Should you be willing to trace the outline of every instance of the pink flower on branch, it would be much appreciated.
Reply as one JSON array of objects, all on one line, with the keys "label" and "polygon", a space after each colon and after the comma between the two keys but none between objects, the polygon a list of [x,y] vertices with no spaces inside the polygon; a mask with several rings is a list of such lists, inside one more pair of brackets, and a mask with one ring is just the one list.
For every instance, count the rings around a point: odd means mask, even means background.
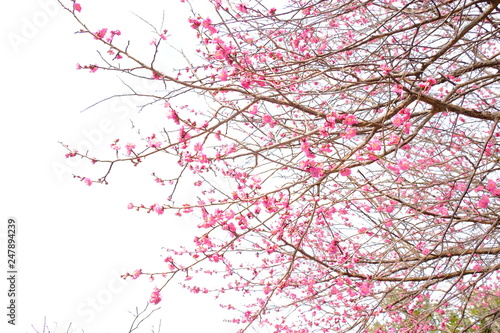
[{"label": "pink flower on branch", "polygon": [[299,168],[306,171],[310,173],[312,177],[316,178],[320,178],[324,176],[323,166],[322,164],[309,159],[310,160],[304,160],[299,162]]},{"label": "pink flower on branch", "polygon": [[241,3],[239,4],[237,4],[236,7],[240,12],[247,14],[248,12],[247,6]]},{"label": "pink flower on branch", "polygon": [[155,287],[151,295],[151,297],[149,303],[157,305],[162,299],[160,293],[160,289],[159,289]]},{"label": "pink flower on branch", "polygon": [[130,156],[133,150],[134,148],[135,150],[136,145],[132,143],[127,143],[125,146],[126,152],[127,150],[127,155]]},{"label": "pink flower on branch", "polygon": [[104,28],[96,32],[95,33],[94,39],[103,39],[105,36],[107,32],[107,28]]},{"label": "pink flower on branch", "polygon": [[[488,284],[489,258],[482,249],[498,237],[493,229],[487,242],[482,243],[484,228],[462,228],[462,223],[486,227],[493,224],[497,215],[499,134],[494,126],[494,86],[487,77],[489,63],[462,52],[463,42],[493,58],[496,41],[479,36],[479,28],[468,31],[467,37],[448,44],[453,37],[443,33],[445,16],[429,9],[424,16],[413,10],[401,12],[398,6],[359,6],[355,0],[321,1],[314,4],[290,0],[285,8],[274,8],[262,2],[231,3],[211,0],[217,20],[197,15],[188,20],[198,40],[196,54],[186,55],[189,65],[170,65],[165,33],[154,32],[155,44],[138,51],[138,43],[121,43],[101,53],[105,59],[97,65],[77,66],[90,70],[117,71],[148,83],[134,90],[151,110],[165,102],[166,114],[154,128],[161,136],[144,137],[143,149],[127,142],[122,153],[117,141],[106,152],[109,156],[97,160],[67,149],[67,156],[112,165],[146,160],[153,167],[156,160],[163,176],[154,178],[165,189],[148,206],[130,204],[126,207],[164,216],[170,213],[199,220],[193,241],[171,250],[156,279],[178,273],[182,283],[203,272],[214,277],[212,290],[242,292],[247,300],[235,324],[268,325],[277,332],[342,331],[358,325],[368,330],[426,332],[434,330],[432,313],[438,313],[447,330],[450,313],[460,312],[461,300],[468,292],[471,302],[482,295],[479,286]],[[450,288],[449,303],[433,303],[434,289]],[[93,34],[100,42],[110,43],[117,32],[102,29]],[[447,53],[434,60],[436,38],[450,46]],[[160,289],[156,288],[147,297],[153,305],[161,301]],[[394,307],[380,305],[379,299],[402,297]],[[380,314],[386,316],[383,328],[370,326]],[[481,25],[481,33],[491,34],[495,29],[488,23]],[[209,292],[201,286],[185,286],[195,293]],[[421,259],[431,260],[436,269],[431,271]],[[464,0],[454,10],[459,13],[470,0]],[[466,12],[472,16],[482,15],[476,10]],[[112,62],[121,53],[126,60]],[[283,315],[293,308],[297,316]],[[277,303],[282,314],[273,315]],[[429,319],[420,315],[424,306]],[[80,20],[75,3],[72,12]],[[92,180],[79,177],[86,184]]]},{"label": "pink flower on branch", "polygon": [[405,158],[403,158],[398,161],[398,166],[401,171],[405,171],[409,169],[410,167],[410,162]]},{"label": "pink flower on branch", "polygon": [[341,137],[345,139],[351,139],[355,137],[357,133],[356,129],[352,127],[348,127],[344,132],[340,134]]},{"label": "pink flower on branch", "polygon": [[490,201],[489,196],[487,194],[483,194],[481,198],[478,202],[477,206],[480,208],[487,208]]},{"label": "pink flower on branch", "polygon": [[341,170],[340,173],[342,176],[347,177],[351,175],[351,169],[347,168],[345,168]]}]

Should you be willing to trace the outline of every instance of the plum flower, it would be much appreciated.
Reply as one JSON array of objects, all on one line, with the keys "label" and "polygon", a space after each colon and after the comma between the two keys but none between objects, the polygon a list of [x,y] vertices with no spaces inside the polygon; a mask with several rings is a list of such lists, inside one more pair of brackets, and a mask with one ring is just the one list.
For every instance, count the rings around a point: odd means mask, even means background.
[{"label": "plum flower", "polygon": [[478,204],[477,204],[479,208],[487,208],[488,205],[490,200],[489,199],[488,195],[484,194],[483,194],[481,198],[478,202]]},{"label": "plum flower", "polygon": [[164,213],[164,209],[161,205],[155,204],[150,208],[159,215],[162,215]]},{"label": "plum flower", "polygon": [[87,186],[91,186],[92,184],[92,180],[86,177],[84,178],[83,179],[84,182]]},{"label": "plum flower", "polygon": [[223,69],[219,72],[218,76],[221,81],[227,81],[228,79],[228,75],[227,71]]},{"label": "plum flower", "polygon": [[96,32],[94,38],[97,39],[103,39],[105,36],[107,32],[107,28],[104,28]]},{"label": "plum flower", "polygon": [[159,289],[155,287],[151,295],[151,297],[149,303],[157,305],[155,304],[157,304],[161,301],[162,297],[161,299],[160,291]]},{"label": "plum flower", "polygon": [[139,270],[136,270],[132,276],[132,279],[137,279],[142,273],[142,269],[137,269]]},{"label": "plum flower", "polygon": [[404,158],[403,158],[398,161],[398,166],[400,170],[405,171],[409,169],[410,165],[408,160]]},{"label": "plum flower", "polygon": [[351,114],[349,114],[344,118],[343,123],[343,124],[348,125],[357,124],[358,122],[355,115]]},{"label": "plum flower", "polygon": [[246,14],[248,13],[247,6],[243,4],[239,3],[241,4],[237,4],[236,7],[238,10]]},{"label": "plum flower", "polygon": [[160,148],[161,146],[161,142],[157,140],[155,135],[154,133],[151,137],[147,137],[148,146],[152,148]]},{"label": "plum flower", "polygon": [[396,115],[392,118],[392,122],[395,127],[401,127],[399,126],[403,125],[404,121],[403,117],[400,116],[400,115]]},{"label": "plum flower", "polygon": [[341,170],[340,173],[343,176],[347,177],[351,175],[351,170],[349,168],[345,168]]},{"label": "plum flower", "polygon": [[135,144],[131,143],[127,143],[125,146],[125,147],[127,151],[127,155],[130,156],[131,153],[134,148],[136,147]]},{"label": "plum flower", "polygon": [[345,131],[346,132],[341,133],[340,136],[345,139],[350,139],[356,136],[356,129],[352,127],[348,127]]},{"label": "plum flower", "polygon": [[319,178],[324,176],[323,166],[322,163],[318,163],[313,160],[309,159],[304,161],[304,160],[299,162],[299,168],[310,173],[311,176],[315,178]]}]

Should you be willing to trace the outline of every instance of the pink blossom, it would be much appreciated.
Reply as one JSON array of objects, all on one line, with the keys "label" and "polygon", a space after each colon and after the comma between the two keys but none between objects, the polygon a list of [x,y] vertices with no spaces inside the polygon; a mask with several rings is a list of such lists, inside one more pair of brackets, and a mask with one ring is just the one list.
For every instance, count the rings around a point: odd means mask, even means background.
[{"label": "pink blossom", "polygon": [[127,155],[130,156],[131,153],[134,148],[136,147],[135,144],[131,143],[127,143],[125,146],[125,147],[127,151]]},{"label": "pink blossom", "polygon": [[148,146],[152,148],[160,148],[161,146],[161,142],[157,140],[155,134],[151,135],[153,136],[147,138]]},{"label": "pink blossom", "polygon": [[133,203],[129,203],[127,206],[128,209],[133,209],[134,207]]},{"label": "pink blossom", "polygon": [[121,149],[121,148],[122,147],[117,144],[118,140],[114,142],[115,143],[110,144],[110,146],[112,149],[117,151]]},{"label": "pink blossom", "polygon": [[400,138],[396,133],[395,135],[394,133],[389,136],[389,139],[387,143],[391,145],[398,144],[400,142]]},{"label": "pink blossom", "polygon": [[253,115],[257,114],[258,112],[258,107],[255,103],[250,110],[249,108],[249,111],[248,112]]},{"label": "pink blossom", "polygon": [[276,122],[271,115],[267,114],[266,114],[262,116],[262,123],[267,124],[269,124],[272,129],[275,126]]},{"label": "pink blossom", "polygon": [[301,149],[305,154],[308,158],[315,158],[316,156],[312,151],[309,144],[307,140],[303,140],[301,144]]},{"label": "pink blossom", "polygon": [[211,19],[208,17],[205,19],[204,20],[202,24],[203,27],[208,28],[212,23]]},{"label": "pink blossom", "polygon": [[486,188],[490,193],[496,193],[497,186],[495,181],[494,181],[490,179],[489,178]]},{"label": "pink blossom", "polygon": [[392,91],[399,95],[401,97],[399,98],[403,98],[404,94],[404,90],[402,85],[397,85],[393,87]]},{"label": "pink blossom", "polygon": [[68,158],[73,157],[77,155],[77,151],[76,150],[74,151],[70,151],[69,153],[65,154],[65,157]]},{"label": "pink blossom", "polygon": [[357,124],[358,122],[355,115],[351,114],[349,114],[344,118],[343,123],[343,124],[348,125]]},{"label": "pink blossom", "polygon": [[400,170],[405,171],[409,169],[410,165],[409,161],[407,159],[403,158],[398,161],[398,166]]},{"label": "pink blossom", "polygon": [[371,141],[368,146],[368,150],[373,151],[377,151],[381,150],[381,142],[377,139],[375,139]]},{"label": "pink blossom", "polygon": [[410,131],[412,124],[411,122],[405,122],[403,125],[403,130],[405,134],[409,134],[410,132]]},{"label": "pink blossom", "polygon": [[350,139],[356,136],[356,129],[351,127],[349,127],[344,131],[346,132],[341,133],[340,136],[345,139]]},{"label": "pink blossom", "polygon": [[134,274],[132,275],[132,279],[137,279],[142,273],[142,269],[137,269],[139,270],[135,270]]},{"label": "pink blossom", "polygon": [[237,4],[236,7],[238,10],[242,12],[247,14],[248,13],[247,6],[243,4],[239,3],[241,4]]},{"label": "pink blossom", "polygon": [[149,303],[155,304],[155,305],[159,303],[160,302],[162,298],[161,299],[160,291],[159,289],[155,287],[151,295],[151,297]]},{"label": "pink blossom", "polygon": [[152,73],[152,78],[156,80],[160,80],[163,79],[163,75],[161,73],[154,71]]},{"label": "pink blossom", "polygon": [[168,109],[170,110],[167,110],[167,117],[168,119],[172,119],[175,123],[175,124],[179,125],[180,123],[180,119],[176,111],[172,109]]},{"label": "pink blossom", "polygon": [[481,198],[478,202],[478,204],[477,204],[479,208],[487,208],[490,200],[488,196],[489,195],[483,194]]},{"label": "pink blossom", "polygon": [[423,92],[427,92],[431,87],[437,83],[436,79],[432,77],[430,77],[423,83],[418,83],[419,87],[421,87]]},{"label": "pink blossom", "polygon": [[323,176],[324,174],[323,170],[321,168],[317,167],[313,166],[315,167],[309,167],[308,171],[311,175],[312,177],[319,178]]},{"label": "pink blossom", "polygon": [[351,175],[351,170],[349,168],[345,168],[341,170],[340,173],[341,175],[346,177]]},{"label": "pink blossom", "polygon": [[304,160],[299,162],[299,168],[306,171],[310,173],[312,177],[319,178],[323,176],[324,176],[323,165],[320,163],[318,163],[311,159],[307,159],[309,160]]},{"label": "pink blossom", "polygon": [[196,29],[203,23],[198,20],[189,18],[188,20],[190,24],[191,28]]},{"label": "pink blossom", "polygon": [[379,68],[381,69],[379,70],[382,70],[384,75],[386,75],[390,73],[391,72],[391,68],[385,64],[381,64]]},{"label": "pink blossom", "polygon": [[214,26],[213,28],[212,22],[210,18],[206,18],[203,22],[202,24],[204,28],[208,29],[211,34],[217,33],[217,30]]},{"label": "pink blossom", "polygon": [[100,30],[95,33],[95,37],[93,38],[98,39],[103,39],[105,36],[107,32],[107,28],[104,28]]},{"label": "pink blossom", "polygon": [[194,149],[195,151],[200,152],[203,150],[203,146],[201,142],[197,142],[196,144],[195,142]]},{"label": "pink blossom", "polygon": [[403,117],[400,116],[400,115],[396,115],[392,118],[392,122],[394,126],[399,127],[402,125],[403,125],[404,121]]},{"label": "pink blossom", "polygon": [[360,293],[365,296],[371,294],[373,287],[371,283],[367,282],[363,282],[359,287]]},{"label": "pink blossom", "polygon": [[164,208],[161,206],[157,204],[156,204],[152,206],[152,210],[158,214],[158,215],[162,215],[164,212]]},{"label": "pink blossom", "polygon": [[81,5],[78,3],[74,3],[73,9],[78,12],[81,12]]},{"label": "pink blossom", "polygon": [[92,184],[92,180],[86,177],[84,178],[83,179],[84,182],[87,186],[91,186]]},{"label": "pink blossom", "polygon": [[245,78],[243,78],[240,82],[242,87],[246,89],[250,88],[252,81],[249,80]]},{"label": "pink blossom", "polygon": [[219,72],[218,76],[221,81],[227,81],[228,77],[228,74],[226,70],[224,69]]}]

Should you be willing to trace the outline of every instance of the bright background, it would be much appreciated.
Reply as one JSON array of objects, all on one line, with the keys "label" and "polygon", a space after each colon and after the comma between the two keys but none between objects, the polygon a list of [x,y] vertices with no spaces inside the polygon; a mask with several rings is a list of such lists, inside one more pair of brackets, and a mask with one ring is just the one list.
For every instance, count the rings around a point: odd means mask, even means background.
[{"label": "bright background", "polygon": [[[104,103],[85,112],[79,112],[99,100],[125,90],[113,73],[76,71],[76,63],[88,64],[97,59],[98,43],[87,36],[74,34],[79,28],[72,17],[61,9],[55,0],[3,1],[0,10],[1,103],[0,146],[2,171],[0,175],[0,266],[4,275],[7,270],[6,240],[7,220],[11,216],[17,220],[18,302],[17,327],[7,325],[7,278],[0,278],[1,332],[35,332],[31,325],[42,333],[44,317],[51,332],[65,332],[70,323],[81,332],[127,332],[133,319],[129,312],[145,306],[151,292],[161,281],[148,282],[146,278],[123,281],[118,275],[140,268],[149,273],[163,268],[162,247],[171,247],[192,242],[195,221],[126,210],[128,202],[148,203],[166,196],[161,187],[153,183],[148,165],[139,170],[120,165],[113,173],[108,186],[94,184],[89,187],[72,177],[73,173],[86,175],[93,170],[87,162],[64,159],[65,150],[57,141],[63,142],[82,151],[89,149],[98,154],[108,149],[110,143],[130,132],[132,117],[147,124],[166,119],[164,115],[147,109],[137,118],[136,103]],[[88,3],[82,0],[82,17],[94,31],[104,28],[122,30],[128,37],[141,36],[151,30],[132,13],[136,13],[158,26],[164,9],[172,44],[184,42],[189,46],[194,33],[186,23],[188,6],[177,1],[124,1],[110,0]],[[164,289],[161,310],[143,324],[141,333],[157,327],[161,318],[162,332],[235,332],[223,321],[224,317],[212,296],[194,295],[173,285]],[[143,38],[144,48],[148,47],[149,40]],[[102,171],[90,174],[101,177]]]}]

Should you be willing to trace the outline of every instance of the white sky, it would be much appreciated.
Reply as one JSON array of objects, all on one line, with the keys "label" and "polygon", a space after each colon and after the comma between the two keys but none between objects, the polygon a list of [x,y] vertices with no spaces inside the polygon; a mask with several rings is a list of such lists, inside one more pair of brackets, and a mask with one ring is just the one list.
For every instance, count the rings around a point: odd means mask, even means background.
[{"label": "white sky", "polygon": [[[130,121],[109,104],[81,113],[82,108],[123,89],[113,74],[75,71],[77,61],[84,64],[96,58],[97,44],[90,38],[73,34],[78,28],[72,18],[56,5],[56,0],[3,1],[0,10],[1,45],[0,58],[2,64],[0,142],[2,161],[0,204],[0,258],[2,274],[6,276],[6,235],[8,217],[15,217],[18,223],[18,299],[17,327],[6,325],[7,283],[5,276],[0,280],[1,332],[34,332],[31,325],[41,330],[45,316],[51,331],[58,324],[57,332],[65,332],[69,322],[88,333],[105,332],[127,332],[132,318],[127,312],[145,305],[156,283],[145,279],[123,282],[118,275],[141,267],[145,272],[162,268],[161,247],[192,242],[193,222],[127,210],[127,202],[148,203],[165,195],[160,187],[152,183],[148,165],[135,172],[131,168],[119,167],[108,186],[94,184],[89,188],[71,177],[72,172],[81,174],[91,169],[84,163],[74,165],[64,158],[65,150],[56,142],[61,141],[74,146],[107,146],[115,139],[125,135],[130,128]],[[229,325],[223,323],[224,314],[219,311],[212,296],[193,295],[182,289],[173,286],[164,291],[161,312],[143,325],[141,332],[148,331],[162,319],[162,332],[235,332]],[[82,1],[82,15],[89,15],[86,20],[96,30],[105,27],[140,34],[149,29],[130,13],[136,13],[155,22],[161,22],[161,9],[165,9],[169,26],[179,26],[175,19],[185,17],[180,1],[128,1],[106,0],[90,2]],[[181,33],[175,33],[171,41],[186,39]],[[145,113],[141,116],[154,120],[157,115]],[[110,128],[102,127],[103,122],[110,123]],[[92,299],[97,299],[96,307],[92,308]]]}]

